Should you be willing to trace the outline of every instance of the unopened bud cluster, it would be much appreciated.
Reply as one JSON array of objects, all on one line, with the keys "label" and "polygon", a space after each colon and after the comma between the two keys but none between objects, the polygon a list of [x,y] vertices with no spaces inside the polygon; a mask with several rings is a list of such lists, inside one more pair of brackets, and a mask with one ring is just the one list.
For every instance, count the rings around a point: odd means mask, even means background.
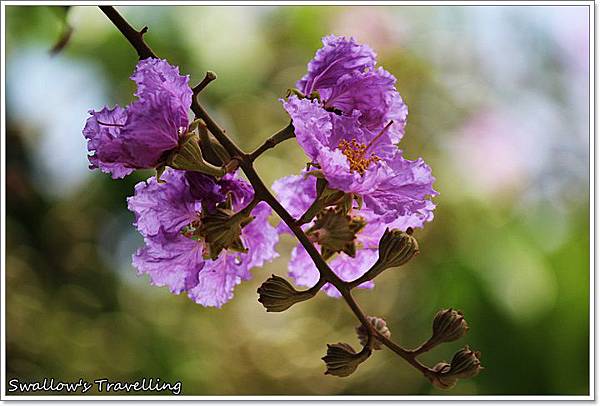
[{"label": "unopened bud cluster", "polygon": [[468,379],[477,376],[483,368],[480,362],[480,352],[473,351],[467,346],[455,354],[450,364],[442,362],[433,367],[434,374],[429,378],[433,385],[441,389],[451,389],[457,383],[458,379]]}]

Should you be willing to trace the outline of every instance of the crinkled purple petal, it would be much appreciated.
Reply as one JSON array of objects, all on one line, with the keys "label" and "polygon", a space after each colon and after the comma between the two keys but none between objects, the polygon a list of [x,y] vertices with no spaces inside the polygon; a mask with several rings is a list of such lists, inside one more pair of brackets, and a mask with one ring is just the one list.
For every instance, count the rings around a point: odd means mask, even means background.
[{"label": "crinkled purple petal", "polygon": [[212,176],[193,171],[185,171],[185,178],[189,186],[189,191],[192,197],[195,199],[203,202],[204,206],[210,209],[214,207],[219,203],[224,201],[226,197],[216,179]]},{"label": "crinkled purple petal", "polygon": [[166,92],[149,94],[143,99],[138,100],[129,106],[127,110],[128,115],[126,123],[119,136],[124,148],[127,152],[127,164],[137,168],[154,168],[165,157],[165,153],[174,149],[178,146],[180,133],[186,129],[188,125],[187,113],[170,93]]},{"label": "crinkled purple petal", "polygon": [[363,71],[366,69],[374,67],[376,62],[376,55],[370,47],[358,44],[353,38],[340,37],[333,35],[322,38],[323,47],[318,50],[313,60],[308,63],[308,73],[297,83],[296,87],[306,94],[310,94],[314,90],[327,89],[333,87],[337,84],[339,78],[357,71]]},{"label": "crinkled purple petal", "polygon": [[[344,281],[351,281],[361,276],[370,269],[373,264],[378,260],[378,252],[374,250],[362,249],[357,251],[354,258],[342,253],[337,255],[329,264],[332,270]],[[329,296],[336,297],[340,297],[341,296],[338,290],[331,284],[327,284],[322,288]],[[368,281],[358,286],[360,288],[374,288],[374,281]]]},{"label": "crinkled purple petal", "polygon": [[146,245],[138,250],[133,257],[133,266],[138,270],[138,274],[149,274],[152,285],[161,286],[168,286],[172,293],[178,294],[190,289],[197,285],[198,272],[203,269],[205,262],[202,257],[202,246],[197,242],[187,238],[180,234],[168,235],[162,234],[152,238],[145,238]]},{"label": "crinkled purple petal", "polygon": [[292,251],[290,260],[288,265],[289,275],[294,281],[298,285],[307,287],[311,287],[315,285],[319,279],[319,273],[314,263],[305,249],[301,245],[297,245]]},{"label": "crinkled purple petal", "polygon": [[383,221],[390,222],[400,216],[411,216],[418,212],[417,218],[423,222],[431,220],[435,206],[428,198],[438,194],[432,187],[435,180],[431,173],[431,168],[420,158],[413,161],[404,159],[399,151],[395,157],[387,162],[387,174],[377,188],[363,196],[365,205],[375,213],[382,216]]},{"label": "crinkled purple petal", "polygon": [[241,278],[236,272],[231,269],[231,261],[227,255],[223,255],[214,261],[207,261],[203,269],[197,274],[197,284],[188,291],[188,296],[197,303],[206,306],[219,308],[228,301],[232,299],[234,287],[241,282]]},{"label": "crinkled purple petal", "polygon": [[181,76],[179,73],[179,68],[170,64],[165,60],[153,58],[148,58],[139,62],[131,78],[136,83],[138,88],[135,94],[139,99],[144,99],[151,95],[159,93],[168,92],[176,98],[179,105],[186,111],[191,107],[192,95],[192,91],[189,86],[189,75]]},{"label": "crinkled purple petal", "polygon": [[156,235],[160,232],[173,234],[180,232],[182,228],[197,218],[197,205],[184,176],[184,172],[167,168],[160,178],[166,183],[158,183],[154,177],[136,185],[134,196],[128,198],[128,207],[135,215],[136,220],[134,224],[142,235],[146,237]]},{"label": "crinkled purple petal", "polygon": [[[356,111],[350,116],[338,116],[337,114],[325,111],[316,100],[302,99],[293,96],[283,103],[292,119],[297,140],[311,160],[319,165],[331,188],[359,194],[367,193],[375,188],[385,174],[382,168],[382,162],[372,163],[365,173],[361,174],[350,170],[350,165],[347,158],[338,147],[341,140],[356,141],[368,146],[376,135],[370,132],[364,132],[360,127],[361,112]],[[378,143],[369,148],[369,153],[377,154],[385,149],[385,144]]]},{"label": "crinkled purple petal", "polygon": [[226,174],[219,182],[221,192],[225,196],[229,193],[231,193],[233,198],[233,206],[235,210],[240,210],[250,203],[254,196],[254,191],[251,185],[245,180],[239,177],[237,173],[231,174]]},{"label": "crinkled purple petal", "polygon": [[119,137],[121,130],[127,119],[126,109],[124,109],[119,106],[115,106],[112,110],[106,107],[99,111],[89,110],[90,116],[87,120],[83,132],[84,136],[88,141],[87,145],[88,151],[92,154],[88,156],[90,163],[90,169],[99,168],[106,173],[110,173],[114,179],[122,178],[134,171],[120,162],[117,161],[124,156],[123,146]]},{"label": "crinkled purple petal", "polygon": [[154,168],[162,162],[168,152],[178,147],[180,132],[188,128],[188,111],[191,104],[192,92],[188,85],[189,77],[179,75],[179,69],[162,60],[151,58],[139,62],[132,77],[138,86],[136,95],[139,99],[124,109],[119,107],[110,110],[106,108],[98,112],[89,111],[93,115],[87,121],[83,132],[88,141],[88,150],[93,153],[90,157],[91,168],[97,168],[112,174],[113,178],[122,178],[136,169]]},{"label": "crinkled purple petal", "polygon": [[389,143],[397,143],[401,139],[403,134],[408,112],[407,108],[395,87],[396,78],[381,67],[375,70],[364,72],[357,72],[340,80],[337,86],[331,89],[326,98],[321,98],[326,101],[324,108],[333,107],[348,115],[356,110],[361,113],[359,121],[362,127],[374,136],[380,133],[391,120],[393,123],[380,138],[378,142]]},{"label": "crinkled purple petal", "polygon": [[317,100],[301,99],[295,96],[290,96],[287,101],[282,100],[285,109],[292,119],[295,131],[296,139],[305,152],[312,160],[316,159],[320,150],[324,147],[329,147],[331,143],[329,139],[332,133],[332,124],[329,112],[325,111],[321,106]]},{"label": "crinkled purple petal", "polygon": [[278,257],[279,255],[275,249],[279,239],[279,235],[276,229],[270,225],[268,220],[272,211],[269,205],[264,202],[260,202],[253,210],[251,215],[256,218],[242,230],[242,239],[249,252],[240,256],[239,267],[248,269],[247,276],[242,275],[243,279],[249,279],[249,269],[256,267],[260,267]]},{"label": "crinkled purple petal", "polygon": [[385,179],[386,173],[384,163],[380,162],[372,163],[363,175],[359,173],[351,170],[346,156],[338,149],[333,150],[322,149],[319,154],[318,161],[324,174],[330,188],[341,190],[345,192],[363,195],[371,192],[380,183]]},{"label": "crinkled purple petal", "polygon": [[305,173],[299,175],[294,175],[281,178],[273,183],[272,188],[278,200],[287,211],[291,214],[293,218],[298,219],[310,206],[314,201],[316,197],[316,178]]}]

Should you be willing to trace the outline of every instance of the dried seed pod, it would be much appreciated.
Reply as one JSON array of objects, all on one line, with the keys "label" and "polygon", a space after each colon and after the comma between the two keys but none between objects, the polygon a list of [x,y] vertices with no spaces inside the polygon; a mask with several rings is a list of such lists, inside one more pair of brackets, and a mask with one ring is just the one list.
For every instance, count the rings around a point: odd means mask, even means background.
[{"label": "dried seed pod", "polygon": [[[391,333],[384,320],[381,318],[371,316],[367,316],[367,319],[377,332],[383,336],[387,338],[391,338]],[[368,341],[368,334],[365,327],[361,324],[360,326],[356,327],[356,332],[362,346],[366,346]],[[381,350],[382,346],[381,342],[375,338],[373,341],[371,349],[375,350]]]}]

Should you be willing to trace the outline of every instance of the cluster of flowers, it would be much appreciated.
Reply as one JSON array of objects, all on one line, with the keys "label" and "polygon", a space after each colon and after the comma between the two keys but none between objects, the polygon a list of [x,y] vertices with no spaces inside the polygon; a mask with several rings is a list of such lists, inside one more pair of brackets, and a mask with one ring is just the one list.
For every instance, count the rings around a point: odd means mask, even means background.
[{"label": "cluster of flowers", "polygon": [[[201,305],[219,307],[232,298],[234,286],[251,277],[250,270],[278,257],[275,248],[278,239],[277,231],[267,222],[272,210],[264,202],[255,206],[247,219],[254,219],[243,227],[239,222],[232,222],[231,226],[240,228],[238,238],[230,243],[228,249],[220,249],[206,236],[204,224],[224,216],[226,221],[230,219],[229,213],[238,212],[249,205],[254,196],[251,186],[236,174],[228,174],[219,178],[195,171],[180,170],[169,167],[160,176],[160,181],[154,177],[136,185],[134,195],[128,199],[128,207],[135,215],[135,225],[144,238],[145,245],[133,255],[133,264],[140,274],[148,274],[153,285],[168,287],[175,295],[185,291],[190,298]],[[163,60],[149,58],[139,62],[132,78],[137,84],[137,100],[127,107],[91,111],[83,131],[88,143],[90,166],[111,174],[113,178],[122,178],[136,169],[159,168],[169,163],[169,159],[178,153],[187,142],[195,142],[191,135],[188,117],[192,96],[188,77],[179,75],[179,70]]]},{"label": "cluster of flowers", "polygon": [[[133,264],[140,274],[149,274],[153,285],[168,286],[173,293],[185,292],[198,304],[219,307],[232,298],[234,286],[251,277],[250,270],[278,256],[275,247],[280,233],[290,232],[284,223],[275,228],[267,222],[272,210],[263,202],[256,203],[252,187],[235,173],[220,174],[201,162],[192,163],[180,158],[185,150],[200,149],[188,116],[192,98],[189,79],[164,60],[150,58],[140,61],[132,77],[137,85],[136,100],[129,106],[91,111],[83,132],[88,141],[90,166],[111,174],[113,178],[122,178],[137,169],[156,168],[161,175],[136,185],[134,195],[128,199],[128,207],[135,215],[135,225],[144,238],[146,244],[133,255]],[[404,134],[407,108],[395,87],[395,78],[376,64],[375,53],[367,46],[358,44],[351,38],[329,36],[308,66],[308,72],[297,84],[297,88],[282,103],[292,120],[297,141],[309,158],[308,168],[298,175],[285,177],[274,183],[273,189],[282,204],[298,221],[337,275],[348,281],[361,276],[377,261],[378,242],[387,228],[407,229],[422,226],[433,218],[434,205],[429,198],[435,195],[430,168],[421,160],[406,160],[396,145]],[[289,265],[290,275],[298,285],[313,286],[319,278],[318,271],[301,245],[294,249]],[[334,286],[326,285],[322,288],[331,296],[339,295]],[[218,234],[225,227],[233,232]],[[370,280],[360,287],[372,287]]]}]

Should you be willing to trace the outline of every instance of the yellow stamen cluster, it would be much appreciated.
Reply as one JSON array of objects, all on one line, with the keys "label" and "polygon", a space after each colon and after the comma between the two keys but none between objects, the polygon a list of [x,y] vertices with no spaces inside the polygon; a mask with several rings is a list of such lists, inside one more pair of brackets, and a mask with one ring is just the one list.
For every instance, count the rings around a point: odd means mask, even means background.
[{"label": "yellow stamen cluster", "polygon": [[360,173],[361,175],[365,173],[370,164],[378,161],[381,159],[373,153],[368,156],[367,155],[368,146],[358,142],[355,138],[350,141],[343,139],[339,142],[338,147],[347,158],[349,162],[351,170]]}]

